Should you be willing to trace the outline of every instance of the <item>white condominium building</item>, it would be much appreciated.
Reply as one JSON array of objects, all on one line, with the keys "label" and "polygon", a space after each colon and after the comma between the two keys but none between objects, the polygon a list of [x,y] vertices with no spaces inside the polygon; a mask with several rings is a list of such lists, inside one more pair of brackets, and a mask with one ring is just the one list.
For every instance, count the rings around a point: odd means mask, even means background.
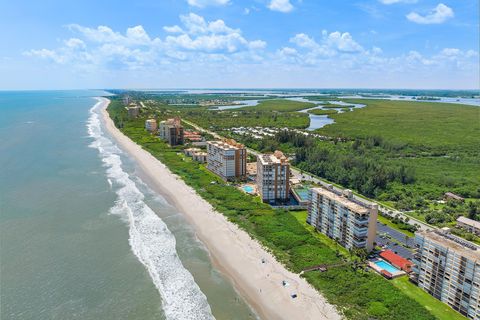
[{"label": "white condominium building", "polygon": [[319,231],[336,240],[347,249],[364,248],[370,252],[374,247],[374,242],[376,235],[376,224],[378,212],[378,205],[356,200],[350,190],[345,190],[342,192],[335,190],[331,185],[327,188],[314,188],[309,191],[310,202],[308,212],[307,223],[313,226]]},{"label": "white condominium building", "polygon": [[147,119],[145,122],[145,129],[150,132],[153,132],[157,130],[157,121],[154,119]]},{"label": "white condominium building", "polygon": [[246,164],[247,160],[246,158],[247,154],[245,146],[236,142],[232,139],[228,139],[223,141],[207,141],[207,168],[214,173],[226,180],[243,179],[246,175]]},{"label": "white condominium building", "polygon": [[257,174],[256,179],[258,191],[260,193],[261,197],[264,202],[279,200],[288,200],[290,188],[289,184],[290,172],[290,166],[287,159],[281,151],[276,151],[272,154],[262,154],[257,157]]},{"label": "white condominium building", "polygon": [[480,320],[480,247],[470,242],[450,234],[448,231],[438,230],[420,231],[415,233],[415,244],[417,248],[413,261],[414,280],[418,283],[418,286],[436,298],[444,302],[463,315],[471,319]]},{"label": "white condominium building", "polygon": [[164,140],[172,146],[178,145],[182,145],[184,142],[184,129],[181,124],[181,120],[178,116],[174,118],[169,119],[160,122],[158,132],[159,130],[159,137]]}]

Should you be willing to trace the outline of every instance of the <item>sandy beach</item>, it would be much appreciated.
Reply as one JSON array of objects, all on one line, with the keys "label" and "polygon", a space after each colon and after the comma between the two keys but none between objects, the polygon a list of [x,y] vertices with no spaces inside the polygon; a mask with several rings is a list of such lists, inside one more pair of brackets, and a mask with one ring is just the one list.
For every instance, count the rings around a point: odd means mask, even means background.
[{"label": "sandy beach", "polygon": [[[154,190],[166,198],[169,203],[180,211],[192,225],[199,239],[203,242],[212,258],[214,265],[231,280],[236,288],[262,319],[342,319],[335,307],[326,302],[325,298],[321,295],[303,279],[288,270],[279,263],[256,241],[250,238],[248,234],[226,219],[222,214],[218,213],[190,187],[185,184],[182,179],[175,175],[162,163],[123,134],[115,127],[106,110],[109,100],[101,97],[103,119],[108,133],[115,139],[119,146],[135,160],[147,184]],[[294,299],[290,297],[292,293],[299,295]],[[289,286],[282,286],[282,281],[286,281]]]}]

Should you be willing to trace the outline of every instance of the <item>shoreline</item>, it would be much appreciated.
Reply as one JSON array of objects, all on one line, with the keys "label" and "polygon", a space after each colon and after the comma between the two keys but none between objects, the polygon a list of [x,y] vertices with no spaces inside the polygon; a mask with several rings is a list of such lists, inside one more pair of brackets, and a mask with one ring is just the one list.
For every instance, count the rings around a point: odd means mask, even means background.
[{"label": "shoreline", "polygon": [[[263,319],[342,319],[335,307],[328,303],[325,298],[297,274],[290,272],[262,247],[258,241],[254,240],[245,232],[227,220],[225,216],[214,211],[210,204],[200,196],[180,178],[172,173],[166,166],[116,128],[106,109],[110,100],[100,97],[102,120],[106,130],[120,147],[134,159],[142,177],[151,188],[165,197],[168,203],[180,211],[193,227],[198,238],[206,247],[215,267],[231,281],[236,289],[259,316]],[[286,287],[281,286],[284,280],[290,284]],[[299,296],[295,299],[289,296],[294,293]],[[266,263],[261,263],[264,258]]]}]

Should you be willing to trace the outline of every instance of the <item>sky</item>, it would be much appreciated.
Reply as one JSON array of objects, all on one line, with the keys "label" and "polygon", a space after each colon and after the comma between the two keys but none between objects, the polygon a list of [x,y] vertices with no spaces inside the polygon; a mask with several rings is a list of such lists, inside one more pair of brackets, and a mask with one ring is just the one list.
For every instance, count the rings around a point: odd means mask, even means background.
[{"label": "sky", "polygon": [[0,1],[0,90],[25,89],[140,88],[396,88],[429,89],[480,89],[479,42],[479,0],[190,0],[41,0]]}]

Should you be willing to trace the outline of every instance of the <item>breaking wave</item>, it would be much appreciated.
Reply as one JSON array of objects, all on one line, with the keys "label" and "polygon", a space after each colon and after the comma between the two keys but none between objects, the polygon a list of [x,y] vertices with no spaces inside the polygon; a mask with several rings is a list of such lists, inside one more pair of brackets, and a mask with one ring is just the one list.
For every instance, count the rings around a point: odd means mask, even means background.
[{"label": "breaking wave", "polygon": [[123,153],[109,138],[105,136],[101,125],[100,116],[102,103],[100,99],[98,103],[90,109],[90,116],[87,123],[89,136],[95,140],[89,146],[97,149],[106,169],[108,179],[116,191],[117,197],[115,205],[111,208],[110,213],[120,216],[129,225],[129,242],[133,252],[139,260],[147,269],[161,297],[163,310],[167,319],[183,319],[187,320],[214,319],[206,297],[195,282],[193,276],[183,266],[176,252],[176,242],[175,238],[166,225],[144,201],[144,195],[137,187],[133,179],[122,168],[121,154]]}]

